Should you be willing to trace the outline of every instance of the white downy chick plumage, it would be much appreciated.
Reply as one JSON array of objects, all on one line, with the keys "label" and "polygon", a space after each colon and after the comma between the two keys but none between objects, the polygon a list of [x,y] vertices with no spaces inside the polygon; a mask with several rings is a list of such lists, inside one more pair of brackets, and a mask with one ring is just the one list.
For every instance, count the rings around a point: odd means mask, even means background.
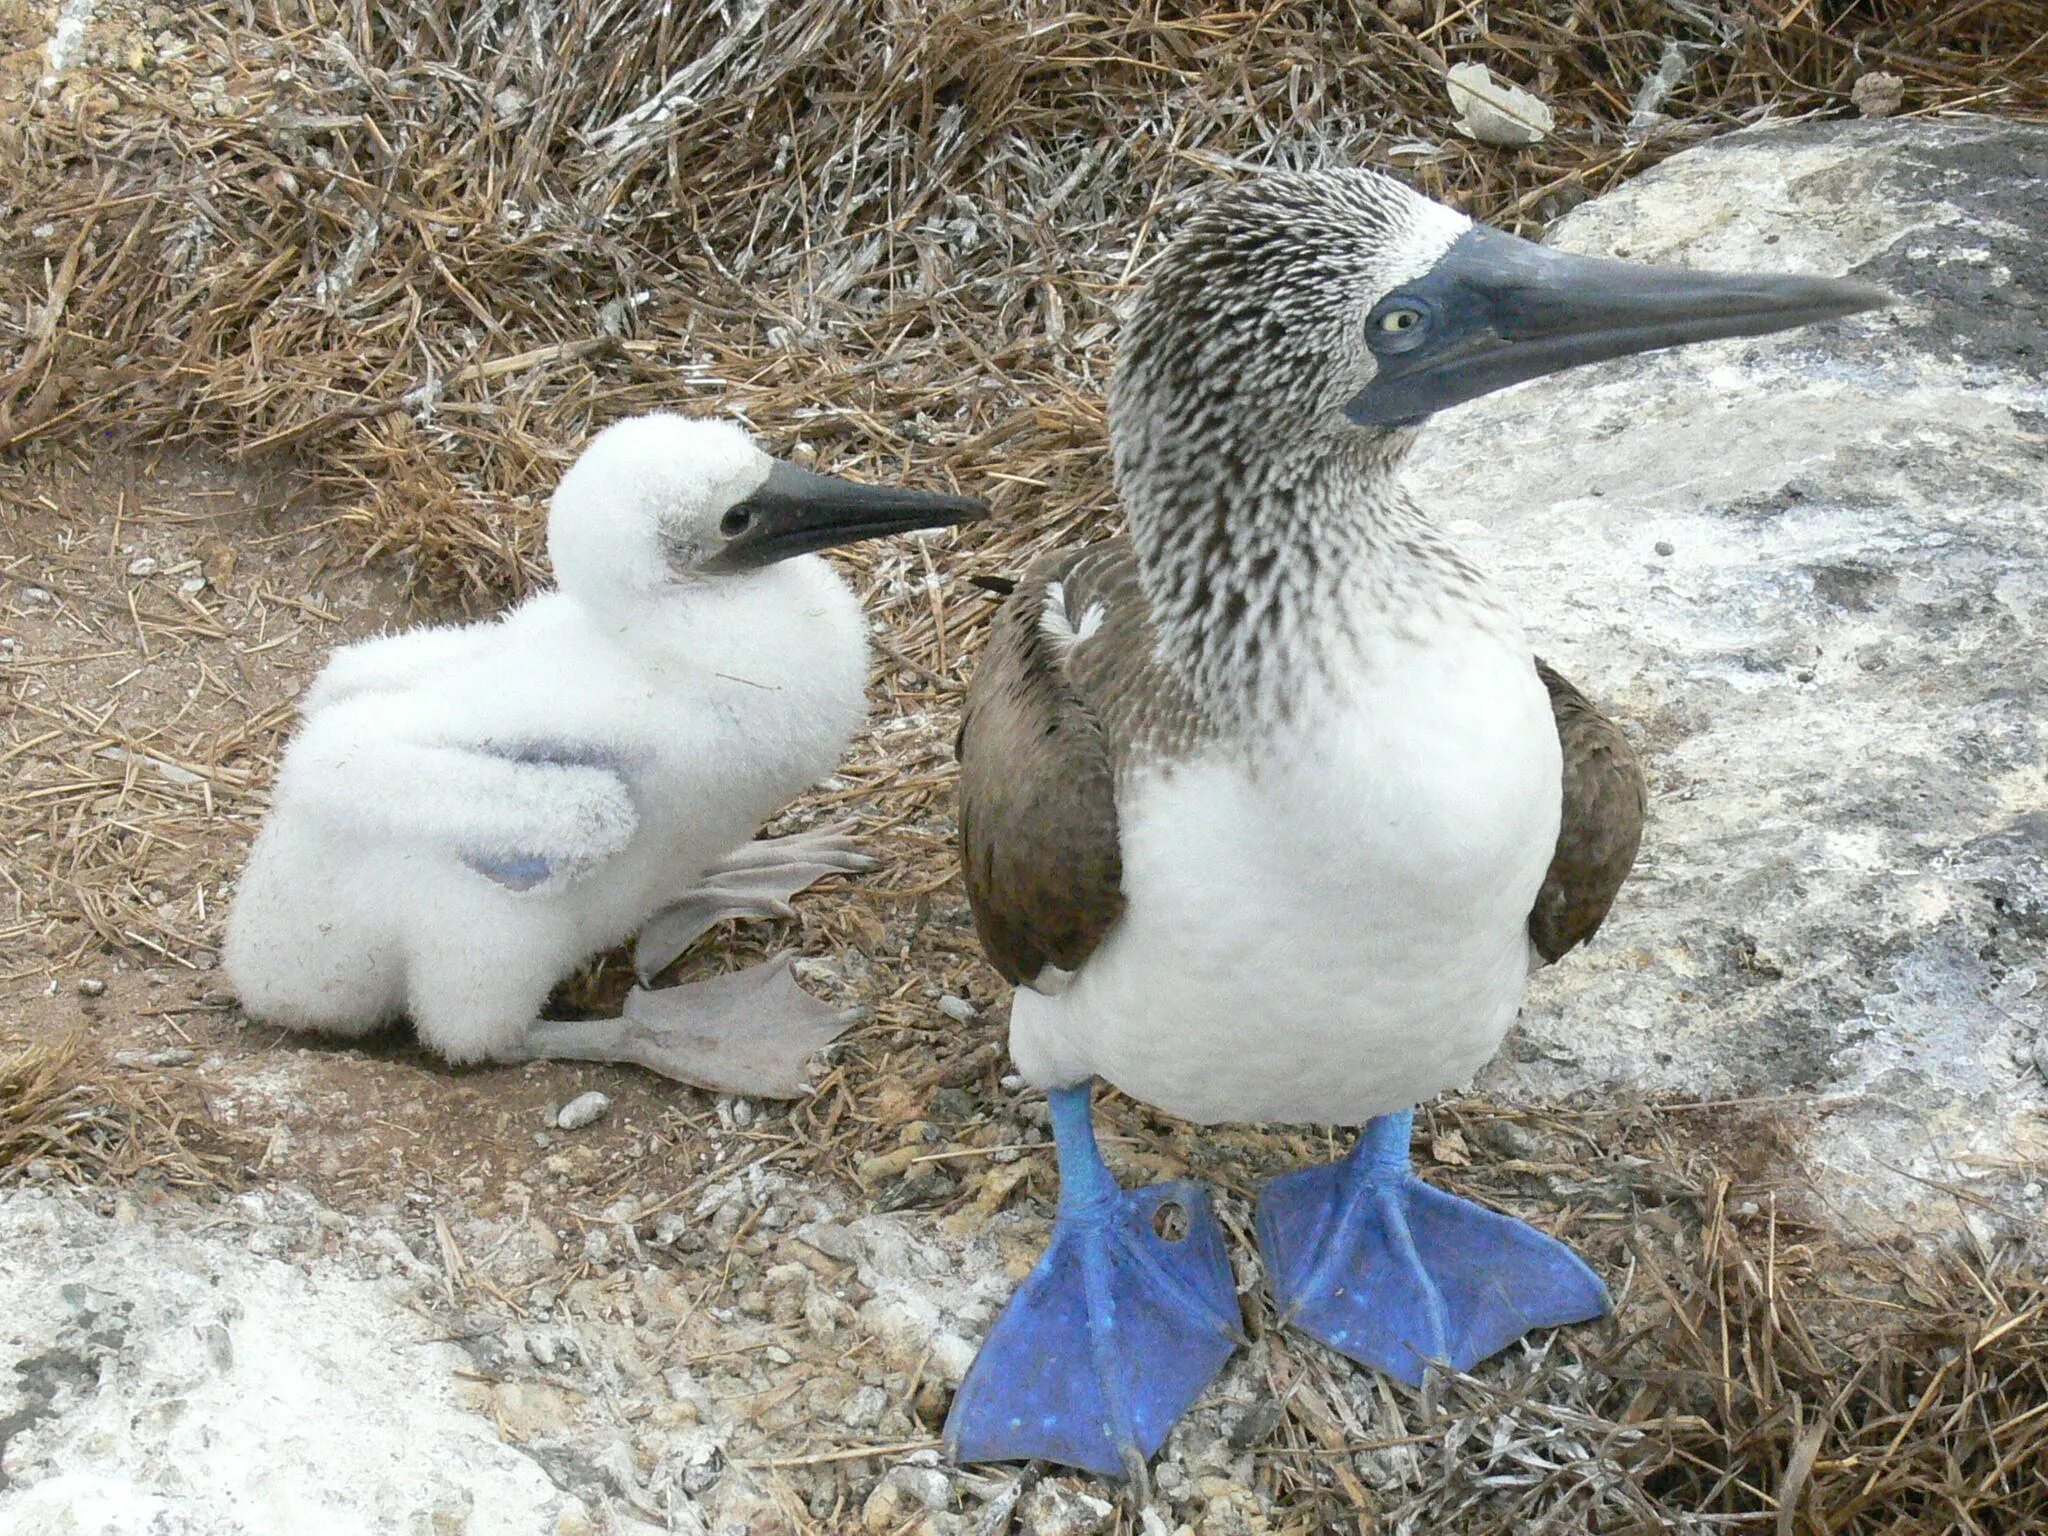
[{"label": "white downy chick plumage", "polygon": [[741,571],[716,572],[733,508],[761,489],[777,466],[733,423],[657,415],[620,422],[599,435],[565,475],[551,502],[547,547],[558,585],[489,623],[418,629],[339,650],[311,688],[228,920],[225,969],[251,1015],[287,1027],[352,1035],[407,1013],[426,1044],[456,1063],[515,1053],[556,982],[589,956],[621,941],[752,836],[766,817],[833,770],[864,714],[867,650],[857,598],[823,560],[805,554]]}]

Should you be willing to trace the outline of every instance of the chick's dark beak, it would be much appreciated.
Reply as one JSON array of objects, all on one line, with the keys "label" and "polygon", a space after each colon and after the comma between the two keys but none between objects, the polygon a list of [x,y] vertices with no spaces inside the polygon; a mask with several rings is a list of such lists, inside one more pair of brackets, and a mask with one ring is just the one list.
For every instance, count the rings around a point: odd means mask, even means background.
[{"label": "chick's dark beak", "polygon": [[1724,273],[1649,266],[1561,252],[1477,225],[1460,237],[1428,273],[1384,296],[1368,318],[1368,342],[1377,357],[1377,375],[1344,409],[1359,425],[1410,426],[1434,412],[1518,382],[1596,361],[1700,341],[1758,335],[1887,305],[1891,297],[1874,286],[1851,280],[1804,276]]},{"label": "chick's dark beak", "polygon": [[726,511],[719,530],[726,540],[722,550],[704,563],[703,569],[721,574],[749,570],[820,549],[920,529],[943,527],[979,520],[989,513],[986,504],[975,498],[896,487],[867,485],[813,472],[776,460],[766,480],[755,492]]}]

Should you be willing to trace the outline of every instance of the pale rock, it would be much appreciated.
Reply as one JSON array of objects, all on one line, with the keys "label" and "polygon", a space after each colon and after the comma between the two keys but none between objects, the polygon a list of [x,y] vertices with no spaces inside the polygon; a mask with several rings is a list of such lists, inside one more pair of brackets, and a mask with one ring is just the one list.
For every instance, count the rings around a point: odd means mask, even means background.
[{"label": "pale rock", "polygon": [[577,1130],[592,1125],[606,1116],[611,1109],[611,1100],[606,1094],[593,1090],[580,1095],[563,1106],[556,1117],[556,1125],[562,1130]]},{"label": "pale rock", "polygon": [[[1651,785],[1650,819],[1635,875],[1593,943],[1533,978],[1523,1019],[1479,1090],[1513,1100],[1596,1099],[1618,1091],[1694,1100],[1783,1098],[1796,1151],[1782,1172],[1816,1192],[1809,1215],[1850,1229],[1954,1235],[1959,1188],[2022,1239],[2045,1241],[2011,1197],[2040,1150],[2048,1093],[2027,1058],[2048,1021],[2039,957],[2048,934],[2048,652],[2040,632],[2048,604],[2048,303],[2048,128],[1958,118],[1805,124],[1737,132],[1680,155],[1566,216],[1550,235],[1559,248],[1672,265],[1863,276],[1897,295],[1896,308],[1771,336],[1642,355],[1538,381],[1446,413],[1421,433],[1410,482],[1518,606],[1536,649],[1620,719],[1640,744]],[[1664,563],[1643,559],[1653,540],[1675,551]]]},{"label": "pale rock", "polygon": [[1858,78],[1851,89],[1851,100],[1864,118],[1887,118],[1900,110],[1904,100],[1904,81],[1898,76],[1882,72],[1870,72]]},{"label": "pale rock", "polygon": [[1053,1482],[1041,1482],[1023,1501],[1020,1526],[1026,1536],[1093,1536],[1109,1528],[1115,1510],[1109,1502],[1092,1494],[1071,1490]]},{"label": "pale rock", "polygon": [[952,1498],[952,1481],[945,1472],[935,1467],[911,1465],[897,1465],[889,1470],[878,1485],[877,1492],[885,1488],[896,1490],[899,1495],[897,1506],[904,1513],[897,1518],[906,1518],[910,1509],[919,1508],[930,1514],[945,1511]]},{"label": "pale rock", "polygon": [[[69,1361],[32,1430],[11,1440],[0,1495],[0,1536],[137,1536],[221,1531],[224,1511],[239,1531],[409,1531],[416,1512],[461,1511],[468,1531],[549,1531],[578,1502],[557,1490],[537,1463],[507,1444],[457,1394],[468,1358],[407,1307],[407,1285],[250,1257],[230,1230],[183,1232],[148,1219],[124,1223],[98,1216],[74,1195],[0,1189],[0,1382],[32,1393],[18,1407],[37,1404],[38,1361]],[[291,1209],[277,1208],[266,1219],[296,1220]]]},{"label": "pale rock", "polygon": [[863,1384],[850,1394],[838,1412],[839,1420],[849,1428],[858,1429],[872,1428],[879,1422],[888,1405],[888,1397],[880,1387],[872,1384]]}]

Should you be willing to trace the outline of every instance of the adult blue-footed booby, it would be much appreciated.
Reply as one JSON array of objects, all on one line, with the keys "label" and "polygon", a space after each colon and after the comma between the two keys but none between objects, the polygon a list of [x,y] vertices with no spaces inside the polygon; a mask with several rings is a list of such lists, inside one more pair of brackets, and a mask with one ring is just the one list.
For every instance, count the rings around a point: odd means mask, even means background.
[{"label": "adult blue-footed booby", "polygon": [[1414,1383],[1430,1359],[1468,1368],[1529,1329],[1599,1316],[1606,1290],[1576,1254],[1524,1224],[1430,1188],[1409,1169],[1411,1106],[1467,1078],[1498,1049],[1533,965],[1556,959],[1599,926],[1633,860],[1644,812],[1644,783],[1624,738],[1567,683],[1537,661],[1510,607],[1405,493],[1397,471],[1420,422],[1439,409],[1541,373],[1683,342],[1757,334],[1876,306],[1884,296],[1850,281],[1661,270],[1558,253],[1482,227],[1374,172],[1273,175],[1219,195],[1165,252],[1126,329],[1110,398],[1110,439],[1130,535],[1041,559],[1002,607],[968,699],[961,737],[961,830],[967,886],[985,949],[1015,991],[1010,1050],[1026,1078],[1049,1090],[1063,1182],[1050,1248],[993,1328],[954,1401],[947,1437],[963,1459],[1040,1458],[1134,1476],[1232,1350],[1240,1313],[1221,1233],[1202,1190],[1185,1183],[1122,1191],[1094,1148],[1091,1078],[1194,1121],[1365,1122],[1356,1150],[1339,1164],[1284,1175],[1261,1192],[1258,1235],[1280,1315],[1357,1360]]},{"label": "adult blue-footed booby", "polygon": [[287,1027],[353,1035],[407,1012],[424,1043],[455,1062],[563,1057],[631,1062],[706,1087],[783,1096],[798,1091],[805,1058],[845,1021],[794,985],[786,957],[713,981],[632,993],[620,1019],[545,1023],[537,1017],[552,987],[582,960],[638,932],[635,965],[648,981],[722,917],[787,914],[787,899],[825,874],[871,864],[834,832],[752,842],[765,817],[832,770],[866,711],[867,648],[858,600],[815,549],[975,518],[985,509],[971,498],[849,483],[769,458],[735,424],[654,414],[611,425],[573,463],[552,498],[546,537],[557,585],[489,624],[418,629],[339,650],[310,689],[228,921],[225,968],[251,1015]]}]

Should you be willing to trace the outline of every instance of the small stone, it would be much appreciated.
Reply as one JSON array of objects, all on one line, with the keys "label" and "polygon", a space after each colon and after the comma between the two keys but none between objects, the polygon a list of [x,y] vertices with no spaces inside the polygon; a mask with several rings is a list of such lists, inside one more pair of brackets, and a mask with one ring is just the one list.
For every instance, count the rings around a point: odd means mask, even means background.
[{"label": "small stone", "polygon": [[940,997],[937,1004],[939,1011],[958,1022],[969,1023],[974,1021],[978,1012],[974,1005],[967,999],[956,995],[947,994]]},{"label": "small stone", "polygon": [[1863,117],[1882,118],[1895,114],[1904,102],[1904,81],[1899,77],[1885,72],[1871,72],[1860,77],[1851,88],[1851,100]]},{"label": "small stone", "polygon": [[952,1482],[946,1473],[935,1467],[898,1464],[885,1475],[881,1486],[895,1486],[910,1500],[928,1512],[944,1511],[951,1499]]},{"label": "small stone", "polygon": [[1283,1416],[1283,1410],[1278,1400],[1267,1398],[1259,1401],[1246,1411],[1229,1433],[1228,1442],[1231,1449],[1240,1453],[1251,1449],[1266,1439],[1279,1424]]},{"label": "small stone", "polygon": [[1654,547],[1656,554],[1661,557],[1669,557],[1675,554],[1675,545],[1669,540],[1658,540]]},{"label": "small stone", "polygon": [[179,590],[182,595],[189,597],[196,596],[205,590],[207,585],[207,579],[202,575],[189,576],[179,583]]},{"label": "small stone", "polygon": [[198,1051],[183,1047],[168,1047],[150,1051],[115,1051],[113,1058],[115,1064],[126,1067],[160,1069],[188,1066],[198,1059]]},{"label": "small stone", "polygon": [[906,1145],[889,1152],[864,1159],[856,1169],[856,1175],[863,1184],[874,1185],[905,1174],[923,1153],[920,1145]]},{"label": "small stone", "polygon": [[691,1223],[681,1212],[670,1211],[663,1213],[655,1219],[652,1230],[652,1241],[658,1245],[665,1246],[674,1244],[690,1229]]},{"label": "small stone", "polygon": [[77,990],[80,996],[88,998],[97,998],[103,996],[107,990],[105,982],[97,978],[82,978],[77,983]]},{"label": "small stone", "polygon": [[893,1531],[902,1523],[901,1513],[905,1492],[895,1484],[885,1479],[874,1488],[863,1505],[862,1514],[862,1528],[874,1536]]},{"label": "small stone", "polygon": [[564,1130],[577,1130],[592,1125],[606,1116],[610,1110],[612,1101],[604,1093],[593,1090],[580,1095],[562,1107],[556,1118],[557,1127]]},{"label": "small stone", "polygon": [[156,574],[160,567],[156,559],[149,556],[141,556],[131,561],[127,569],[127,574],[132,577],[145,578]]},{"label": "small stone", "polygon": [[861,1429],[870,1428],[879,1422],[888,1405],[887,1395],[879,1386],[868,1384],[860,1387],[850,1395],[840,1409],[837,1417],[850,1428]]},{"label": "small stone", "polygon": [[1069,1491],[1049,1483],[1041,1483],[1033,1492],[1024,1506],[1021,1528],[1026,1536],[1093,1536],[1107,1527],[1114,1513],[1112,1505],[1092,1495]]},{"label": "small stone", "polygon": [[22,590],[21,596],[24,603],[33,606],[51,605],[56,600],[48,590],[37,587],[29,587]]},{"label": "small stone", "polygon": [[855,1262],[862,1256],[863,1246],[856,1234],[847,1228],[829,1221],[819,1221],[808,1224],[794,1234],[797,1240],[831,1258],[845,1262]]}]

